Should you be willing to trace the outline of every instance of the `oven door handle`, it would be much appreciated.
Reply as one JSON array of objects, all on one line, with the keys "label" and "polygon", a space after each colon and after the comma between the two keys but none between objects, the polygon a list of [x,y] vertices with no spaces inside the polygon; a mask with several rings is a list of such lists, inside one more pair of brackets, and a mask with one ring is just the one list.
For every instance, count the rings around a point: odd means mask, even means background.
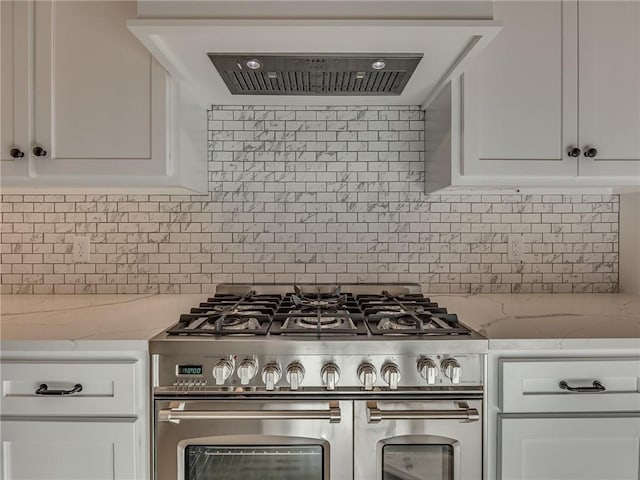
[{"label": "oven door handle", "polygon": [[478,410],[474,408],[470,408],[465,404],[461,404],[462,408],[447,410],[380,410],[375,401],[371,402],[367,402],[367,417],[368,423],[378,423],[383,420],[460,420],[466,423],[479,421],[480,417]]},{"label": "oven door handle", "polygon": [[185,404],[181,402],[176,408],[171,408],[161,409],[158,413],[158,421],[178,424],[182,421],[191,420],[329,420],[330,423],[340,423],[341,419],[341,411],[338,402],[329,402],[329,409],[325,410],[184,410]]}]

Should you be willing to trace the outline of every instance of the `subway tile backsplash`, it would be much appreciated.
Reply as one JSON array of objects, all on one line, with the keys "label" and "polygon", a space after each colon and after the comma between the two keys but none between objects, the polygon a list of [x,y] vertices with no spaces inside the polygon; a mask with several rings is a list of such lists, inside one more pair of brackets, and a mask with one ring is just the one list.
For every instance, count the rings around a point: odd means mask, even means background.
[{"label": "subway tile backsplash", "polygon": [[[209,194],[188,196],[162,195],[3,195],[1,199],[1,292],[10,293],[209,293],[220,282],[419,282],[432,292],[615,292],[618,288],[618,196],[602,195],[423,195],[423,112],[416,107],[316,107],[214,106],[208,112]],[[73,263],[71,251],[74,236],[91,236],[91,263]],[[507,261],[507,236],[515,233],[524,235],[524,263]]]}]

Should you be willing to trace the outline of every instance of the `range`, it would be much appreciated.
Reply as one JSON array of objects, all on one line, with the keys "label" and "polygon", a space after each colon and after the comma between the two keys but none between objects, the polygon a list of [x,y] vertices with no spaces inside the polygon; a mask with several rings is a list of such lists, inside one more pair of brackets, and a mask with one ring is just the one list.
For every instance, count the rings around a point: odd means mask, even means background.
[{"label": "range", "polygon": [[482,404],[487,341],[438,304],[422,295],[420,285],[244,285],[220,284],[215,295],[180,316],[177,323],[151,341],[154,412],[154,474],[156,479],[205,480],[215,479],[342,480],[453,480],[482,479]]}]

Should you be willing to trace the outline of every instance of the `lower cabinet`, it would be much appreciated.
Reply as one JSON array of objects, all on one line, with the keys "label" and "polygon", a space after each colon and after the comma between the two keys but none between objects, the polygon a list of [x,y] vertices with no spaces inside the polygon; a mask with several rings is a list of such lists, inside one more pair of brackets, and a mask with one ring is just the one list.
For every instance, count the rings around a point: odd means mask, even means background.
[{"label": "lower cabinet", "polygon": [[42,342],[0,342],[0,480],[147,480],[149,476],[150,455],[149,402],[149,373],[147,343],[134,341],[102,342]]},{"label": "lower cabinet", "polygon": [[640,476],[640,414],[618,414],[610,416],[529,416],[499,415],[499,442],[498,477],[502,480],[637,480]]},{"label": "lower cabinet", "polygon": [[488,459],[496,461],[495,465],[489,465],[488,480],[638,480],[640,476],[640,360],[635,349],[618,351],[524,351],[489,354],[489,378],[496,382],[489,388]]},{"label": "lower cabinet", "polygon": [[141,440],[137,434],[136,421],[108,421],[75,419],[71,422],[67,419],[53,420],[11,420],[2,422],[2,479],[7,480],[128,480],[139,478],[140,465],[138,465]]}]

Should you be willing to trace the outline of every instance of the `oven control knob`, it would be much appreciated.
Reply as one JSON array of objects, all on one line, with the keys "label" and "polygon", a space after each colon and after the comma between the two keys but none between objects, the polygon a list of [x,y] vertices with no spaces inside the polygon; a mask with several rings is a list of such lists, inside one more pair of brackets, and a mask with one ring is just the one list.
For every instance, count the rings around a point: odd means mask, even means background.
[{"label": "oven control knob", "polygon": [[397,365],[393,363],[388,363],[383,366],[381,372],[383,380],[388,384],[391,390],[397,390],[398,386],[401,376]]},{"label": "oven control knob", "polygon": [[240,379],[241,385],[248,385],[253,377],[254,378],[258,370],[258,367],[255,360],[251,359],[245,359],[240,362],[237,368],[237,374]]},{"label": "oven control knob", "polygon": [[459,384],[461,380],[462,369],[459,363],[455,359],[451,358],[447,358],[442,361],[441,365],[441,369],[446,377],[450,379],[452,384]]},{"label": "oven control knob", "polygon": [[377,379],[376,370],[374,366],[368,363],[363,363],[358,367],[357,374],[359,379],[361,383],[364,387],[364,390],[369,391],[373,390],[373,386]]},{"label": "oven control knob", "polygon": [[212,374],[215,380],[215,385],[224,385],[225,381],[230,377],[233,371],[233,365],[230,360],[225,359],[221,359],[214,365],[213,369]]},{"label": "oven control knob", "polygon": [[419,373],[426,381],[428,385],[434,385],[436,381],[437,373],[437,367],[435,363],[431,359],[427,358],[421,358],[418,362],[417,366]]},{"label": "oven control knob", "polygon": [[275,388],[275,386],[281,378],[282,374],[280,366],[276,363],[269,363],[263,368],[262,373],[262,379],[265,384],[266,391],[273,391]]},{"label": "oven control knob", "polygon": [[337,365],[331,363],[327,363],[322,367],[321,374],[322,381],[325,386],[327,390],[331,391],[335,390],[340,377],[340,371]]},{"label": "oven control knob", "polygon": [[286,373],[286,378],[290,385],[290,390],[294,391],[298,390],[304,378],[305,371],[302,365],[296,362],[293,362],[288,365]]}]

